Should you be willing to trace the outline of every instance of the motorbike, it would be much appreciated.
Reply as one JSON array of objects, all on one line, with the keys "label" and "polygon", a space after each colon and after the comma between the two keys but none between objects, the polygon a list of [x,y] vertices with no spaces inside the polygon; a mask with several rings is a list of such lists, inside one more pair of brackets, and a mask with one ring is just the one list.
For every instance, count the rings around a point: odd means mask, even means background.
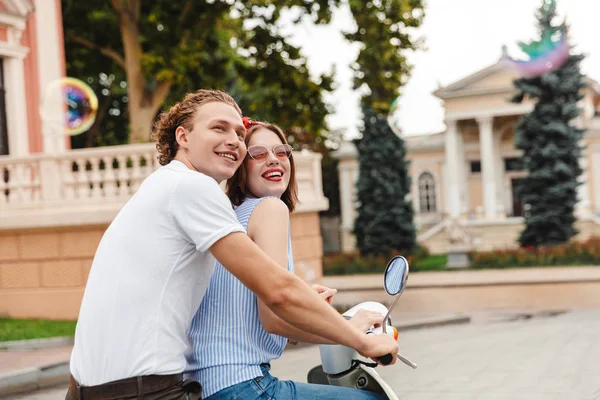
[{"label": "motorbike", "polygon": [[[311,383],[346,387],[370,391],[381,394],[390,400],[398,400],[398,397],[391,388],[374,369],[379,365],[363,358],[354,349],[341,345],[319,345],[321,364],[311,369],[307,377],[307,382]],[[396,297],[389,308],[378,302],[369,301],[358,304],[345,312],[343,316],[349,320],[360,308],[378,312],[385,315],[382,326],[368,330],[365,334],[391,334],[397,341],[398,331],[393,326],[390,316],[405,288],[409,272],[409,265],[407,259],[401,256],[396,256],[389,261],[384,274],[384,288],[388,295]],[[415,370],[418,366],[404,356],[398,354],[398,359]],[[389,364],[393,357],[389,354],[378,359],[383,365]]]}]

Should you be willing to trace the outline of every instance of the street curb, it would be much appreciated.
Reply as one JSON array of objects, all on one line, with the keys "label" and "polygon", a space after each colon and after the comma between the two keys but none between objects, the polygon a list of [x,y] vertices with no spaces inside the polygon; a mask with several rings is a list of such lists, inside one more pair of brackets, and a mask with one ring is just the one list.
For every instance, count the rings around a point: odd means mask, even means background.
[{"label": "street curb", "polygon": [[0,342],[0,351],[8,351],[31,350],[53,348],[69,346],[74,344],[74,337],[55,337],[53,338],[34,339],[28,340],[10,341]]},{"label": "street curb", "polygon": [[396,329],[399,331],[403,331],[420,329],[445,326],[451,325],[466,324],[471,322],[471,316],[461,314],[454,316],[439,317],[420,319],[422,320],[416,320],[404,323],[395,324]]},{"label": "street curb", "polygon": [[65,394],[67,389],[66,384],[68,383],[70,374],[68,361],[36,367],[32,367],[4,373],[0,373],[0,398],[3,398],[20,393],[26,393],[61,384],[65,384]]}]

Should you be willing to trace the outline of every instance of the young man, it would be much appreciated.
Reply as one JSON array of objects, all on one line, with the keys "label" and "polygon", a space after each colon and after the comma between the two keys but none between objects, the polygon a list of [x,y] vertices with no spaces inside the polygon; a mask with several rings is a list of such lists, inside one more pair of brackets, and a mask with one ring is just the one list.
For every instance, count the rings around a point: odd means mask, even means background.
[{"label": "young man", "polygon": [[239,107],[231,97],[220,91],[200,90],[187,96],[158,119],[155,129],[161,167],[148,177],[116,217],[103,236],[95,256],[80,310],[71,362],[72,379],[66,399],[132,399],[143,395],[145,399],[176,399],[199,398],[199,385],[194,382],[182,382],[182,373],[186,365],[185,354],[188,343],[186,335],[193,317],[206,290],[216,259],[249,288],[278,316],[298,328],[356,349],[365,356],[376,357],[390,353],[396,358],[397,344],[392,337],[367,335],[352,326],[300,279],[279,266],[267,256],[247,237],[219,183],[232,176],[246,155],[245,131]]}]

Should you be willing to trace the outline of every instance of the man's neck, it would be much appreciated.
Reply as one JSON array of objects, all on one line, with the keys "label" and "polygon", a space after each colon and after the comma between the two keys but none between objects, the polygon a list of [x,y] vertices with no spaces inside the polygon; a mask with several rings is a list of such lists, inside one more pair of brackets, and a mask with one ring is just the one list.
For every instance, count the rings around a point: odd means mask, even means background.
[{"label": "man's neck", "polygon": [[205,173],[194,167],[194,166],[191,162],[185,155],[178,152],[174,158],[172,159],[182,163],[189,169],[193,171],[199,172],[214,179],[216,182],[220,184],[220,183],[217,179],[210,175]]},{"label": "man's neck", "polygon": [[196,171],[198,171],[192,164],[189,160],[189,159],[179,152],[178,152],[173,159],[182,163],[188,168],[191,170]]}]

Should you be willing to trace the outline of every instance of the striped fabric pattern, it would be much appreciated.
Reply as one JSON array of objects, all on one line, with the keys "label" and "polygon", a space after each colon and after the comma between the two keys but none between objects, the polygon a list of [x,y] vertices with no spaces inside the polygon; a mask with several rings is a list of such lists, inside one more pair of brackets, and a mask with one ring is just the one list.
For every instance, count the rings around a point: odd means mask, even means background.
[{"label": "striped fabric pattern", "polygon": [[[262,376],[260,365],[280,357],[287,342],[286,338],[266,332],[259,320],[256,296],[235,277],[217,262],[208,288],[201,305],[192,322],[189,335],[193,350],[187,355],[186,378],[198,380],[202,385],[204,398],[232,385]],[[247,198],[235,211],[239,221],[246,231],[251,213],[263,198]],[[290,238],[288,233],[288,270],[293,272],[293,258]]]}]

